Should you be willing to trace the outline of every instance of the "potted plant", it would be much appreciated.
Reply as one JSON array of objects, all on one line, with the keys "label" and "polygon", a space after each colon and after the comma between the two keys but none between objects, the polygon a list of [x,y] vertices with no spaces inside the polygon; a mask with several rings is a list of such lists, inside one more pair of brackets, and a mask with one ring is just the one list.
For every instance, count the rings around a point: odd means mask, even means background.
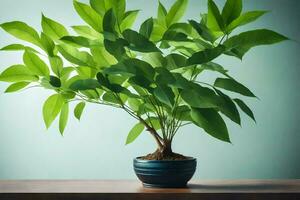
[{"label": "potted plant", "polygon": [[[127,137],[126,144],[133,142],[144,130],[150,133],[157,144],[157,151],[134,159],[134,168],[138,177],[146,186],[167,187],[184,187],[196,171],[196,159],[172,152],[172,141],[180,127],[191,124],[201,127],[204,132],[217,139],[231,143],[223,117],[227,117],[237,124],[241,123],[239,109],[245,113],[255,121],[252,111],[241,99],[228,96],[227,91],[248,97],[256,97],[250,90],[228,74],[228,70],[212,60],[222,55],[231,56],[241,59],[254,46],[272,44],[287,40],[286,37],[270,30],[264,29],[251,30],[234,35],[233,30],[256,20],[267,12],[257,11],[242,12],[242,0],[227,0],[221,12],[213,0],[208,0],[208,12],[201,15],[201,19],[180,22],[189,0],[177,0],[168,11],[159,1],[157,17],[148,19],[142,23],[138,31],[131,28],[140,10],[126,11],[126,0],[90,0],[90,5],[74,0],[74,8],[87,25],[71,26],[78,35],[72,36],[63,25],[43,15],[41,23],[42,30],[40,34],[25,23],[18,21],[4,23],[0,25],[3,30],[17,38],[35,45],[11,44],[1,49],[3,51],[23,51],[23,63],[9,67],[0,74],[0,81],[12,83],[5,92],[14,92],[35,86],[53,90],[54,94],[47,98],[43,106],[43,116],[47,129],[59,115],[59,130],[62,135],[69,117],[69,105],[74,102],[78,102],[74,110],[75,117],[79,120],[87,102],[119,108],[137,120]],[[219,76],[214,83],[203,82],[199,76],[204,71],[212,71]]]}]

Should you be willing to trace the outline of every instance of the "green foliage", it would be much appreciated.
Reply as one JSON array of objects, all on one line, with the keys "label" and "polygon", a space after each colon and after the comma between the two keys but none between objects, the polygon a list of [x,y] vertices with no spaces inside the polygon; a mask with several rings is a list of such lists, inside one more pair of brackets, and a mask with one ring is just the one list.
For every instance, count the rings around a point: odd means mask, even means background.
[{"label": "green foliage", "polygon": [[218,113],[216,110],[209,108],[192,108],[191,115],[192,118],[195,124],[200,127],[204,129],[207,133],[216,138],[226,142],[230,142],[229,136],[226,125],[222,118]]},{"label": "green foliage", "polygon": [[239,17],[242,11],[242,0],[227,0],[225,5],[222,11],[222,17],[225,24],[228,25],[233,21]]},{"label": "green foliage", "polygon": [[45,101],[45,102],[43,106],[43,113],[44,121],[47,129],[48,128],[49,128],[52,123],[60,112],[64,104],[64,99],[62,95],[60,94],[55,94],[51,96]]},{"label": "green foliage", "polygon": [[63,56],[65,59],[72,63],[79,65],[95,67],[95,64],[93,59],[91,55],[87,52],[83,51],[79,51],[78,49],[71,46],[69,46],[65,44],[60,44],[62,45],[57,46],[58,50]]},{"label": "green foliage", "polygon": [[94,29],[99,32],[100,32],[103,30],[102,27],[102,17],[93,9],[90,6],[83,3],[81,3],[76,0],[74,0],[73,3],[75,9],[80,17],[88,24]]},{"label": "green foliage", "polygon": [[150,38],[151,34],[153,30],[153,18],[150,18],[145,21],[143,23],[140,28],[139,33],[145,37],[148,38]]},{"label": "green foliage", "polygon": [[29,69],[31,71],[36,75],[41,76],[49,76],[49,72],[50,74],[48,67],[43,60],[40,59],[40,57],[33,53],[25,50],[23,57],[23,61],[24,63]]},{"label": "green foliage", "polygon": [[16,82],[18,83],[14,83],[9,86],[5,91],[5,93],[10,93],[18,91],[24,88],[30,84],[29,82]]},{"label": "green foliage", "polygon": [[128,29],[122,33],[122,34],[124,38],[129,44],[128,48],[129,48],[132,50],[142,52],[160,52],[160,51],[156,46],[155,44],[150,41],[143,35],[135,31]]},{"label": "green foliage", "polygon": [[9,22],[1,24],[0,27],[7,32],[17,38],[31,43],[36,45],[40,47],[42,46],[41,43],[40,38],[37,32],[31,27],[26,24],[26,23],[18,21],[12,21],[14,22]]},{"label": "green foliage", "polygon": [[15,82],[30,81],[38,81],[39,79],[38,77],[31,72],[29,68],[23,65],[14,65],[4,70],[0,75],[0,81],[11,82]]},{"label": "green foliage", "polygon": [[166,23],[168,27],[175,23],[179,21],[184,14],[188,3],[188,0],[177,0],[172,6],[171,8],[166,15]]},{"label": "green foliage", "polygon": [[65,128],[67,124],[69,113],[69,103],[64,103],[63,107],[62,105],[59,121],[59,129],[61,134],[63,135]]},{"label": "green foliage", "polygon": [[223,19],[217,6],[213,0],[208,0],[208,9],[207,20],[207,24],[208,28],[214,31],[223,31],[224,29],[224,19]]},{"label": "green foliage", "polygon": [[242,100],[238,99],[234,99],[235,103],[239,106],[242,111],[244,112],[256,122],[253,112],[251,110]]},{"label": "green foliage", "polygon": [[77,104],[74,110],[74,115],[79,121],[81,118],[81,116],[85,107],[86,103],[85,105],[85,102],[81,102]]},{"label": "green foliage", "polygon": [[134,23],[139,12],[139,10],[131,10],[133,11],[128,11],[126,12],[122,21],[120,25],[120,28],[121,32],[122,32],[127,29],[130,29]]},{"label": "green foliage", "polygon": [[[158,2],[157,16],[146,19],[137,31],[132,29],[140,10],[132,10],[126,11],[126,0],[89,0],[90,5],[74,0],[73,4],[76,11],[86,24],[71,27],[77,33],[73,36],[63,25],[43,15],[41,23],[42,29],[41,34],[23,22],[16,21],[4,23],[0,25],[2,29],[17,38],[35,45],[38,49],[21,44],[10,44],[0,49],[2,51],[23,51],[23,64],[18,64],[7,68],[0,75],[0,81],[11,83],[5,92],[9,93],[19,91],[31,84],[56,92],[45,101],[43,108],[43,116],[47,129],[59,114],[59,130],[62,135],[67,125],[70,105],[73,101],[79,101],[74,110],[74,116],[80,121],[86,103],[93,103],[122,109],[139,121],[128,134],[126,144],[132,143],[144,130],[149,131],[162,146],[167,142],[172,141],[179,128],[187,124],[193,124],[201,128],[208,134],[213,137],[226,142],[230,142],[229,134],[223,116],[237,124],[241,124],[240,110],[255,121],[254,114],[244,101],[234,96],[235,94],[250,97],[256,97],[249,89],[230,76],[227,69],[214,61],[221,56],[233,56],[241,59],[251,49],[258,46],[279,43],[289,38],[270,30],[264,29],[251,30],[234,35],[234,30],[256,20],[265,14],[265,11],[253,11],[243,12],[243,5],[242,0],[227,0],[221,10],[213,0],[208,0],[208,12],[200,15],[202,19],[191,19],[186,22],[181,21],[188,4],[188,0],[176,0],[172,6],[167,10],[162,3]],[[200,81],[200,73],[207,71],[218,75],[214,83]]]},{"label": "green foliage", "polygon": [[254,21],[266,13],[266,11],[249,11],[251,12],[247,12],[241,15],[230,23],[226,28],[226,31],[229,33],[236,28],[240,26],[242,26]]},{"label": "green foliage", "polygon": [[225,89],[226,90],[242,94],[242,95],[251,97],[255,97],[255,95],[246,87],[240,83],[232,79],[224,78],[219,78],[215,80],[214,86]]},{"label": "green foliage", "polygon": [[52,56],[54,57],[49,57],[49,61],[51,66],[51,68],[54,74],[55,74],[59,77],[61,76],[63,68],[63,62],[61,58],[57,56]]},{"label": "green foliage", "polygon": [[128,135],[126,140],[126,144],[130,144],[131,143],[141,134],[144,129],[144,125],[141,123],[137,123],[130,131]]},{"label": "green foliage", "polygon": [[233,55],[242,58],[247,51],[254,47],[261,45],[267,45],[277,43],[288,39],[288,38],[284,36],[273,31],[272,31],[265,29],[258,29],[260,30],[255,30],[244,32],[238,35],[232,37],[225,41],[224,44],[226,46],[227,50],[231,52],[230,55]]},{"label": "green foliage", "polygon": [[53,40],[58,40],[64,36],[69,35],[69,34],[65,27],[59,23],[51,19],[46,17],[47,16],[42,15],[42,20],[41,24],[42,26],[43,32],[47,35]]},{"label": "green foliage", "polygon": [[22,45],[23,44],[10,44],[12,45],[8,45],[0,49],[0,51],[24,51],[26,49],[33,52],[37,53],[39,52],[34,49],[30,47]]}]

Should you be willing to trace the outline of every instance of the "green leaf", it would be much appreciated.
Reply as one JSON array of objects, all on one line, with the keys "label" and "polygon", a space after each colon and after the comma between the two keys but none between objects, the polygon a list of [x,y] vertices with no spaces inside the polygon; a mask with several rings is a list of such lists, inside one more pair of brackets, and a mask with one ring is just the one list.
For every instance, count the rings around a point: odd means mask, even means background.
[{"label": "green leaf", "polygon": [[98,90],[94,89],[92,90],[81,90],[80,93],[81,93],[89,99],[99,100],[100,96],[98,92]]},{"label": "green leaf", "polygon": [[169,30],[168,31],[164,33],[162,40],[169,41],[175,41],[179,42],[183,41],[181,42],[187,41],[191,41],[186,34],[180,32]]},{"label": "green leaf", "polygon": [[64,103],[64,100],[61,94],[55,94],[51,96],[45,101],[45,102],[43,106],[43,116],[46,127],[48,129],[57,116],[60,112]]},{"label": "green leaf", "polygon": [[116,15],[119,22],[121,22],[124,17],[125,10],[126,4],[125,0],[90,0],[90,3],[93,9],[97,11],[101,16],[104,16],[105,13],[112,8],[113,8],[114,12]]},{"label": "green leaf", "polygon": [[172,73],[173,77],[177,80],[174,83],[170,84],[171,86],[176,88],[179,89],[183,89],[183,91],[187,91],[193,88],[195,91],[196,89],[192,87],[196,87],[193,85],[195,85],[194,83],[188,80],[179,73]]},{"label": "green leaf", "polygon": [[156,47],[154,43],[150,42],[147,38],[135,31],[128,29],[121,34],[123,35],[125,40],[127,40],[129,44],[130,44],[128,48],[129,48],[132,50],[142,52],[160,52],[160,50]]},{"label": "green leaf", "polygon": [[134,111],[136,112],[138,111],[140,106],[141,106],[143,102],[138,99],[132,98],[128,98],[127,102],[128,102],[129,107]]},{"label": "green leaf", "polygon": [[207,24],[208,28],[214,31],[222,31],[224,28],[224,23],[221,15],[219,10],[217,6],[214,2],[213,0],[208,0],[208,9],[207,20]]},{"label": "green leaf", "polygon": [[50,81],[49,82],[52,86],[57,88],[61,87],[61,80],[60,79],[56,77],[51,75],[50,77]]},{"label": "green leaf", "polygon": [[242,26],[252,22],[256,20],[262,16],[266,13],[268,12],[266,11],[250,11],[243,14],[236,19],[231,22],[226,28],[226,32],[230,32],[229,33],[236,28],[240,26]]},{"label": "green leaf", "polygon": [[171,25],[168,29],[168,31],[174,31],[180,33],[182,33],[189,36],[194,37],[195,37],[195,33],[192,26],[188,23],[181,22],[183,23],[176,23]]},{"label": "green leaf", "polygon": [[143,55],[143,60],[147,62],[153,66],[151,67],[157,67],[166,66],[166,59],[161,55],[163,54],[156,52],[152,52],[154,53],[148,53]]},{"label": "green leaf", "polygon": [[259,30],[255,30],[244,32],[238,35],[232,37],[225,41],[224,44],[226,47],[227,51],[233,51],[234,55],[240,58],[242,58],[246,52],[247,52],[252,48],[256,46],[264,45],[268,45],[278,43],[288,39],[288,38],[280,34],[270,30],[264,29],[257,29]]},{"label": "green leaf", "polygon": [[220,65],[216,63],[212,62],[207,62],[209,63],[202,64],[200,68],[200,69],[214,71],[218,72],[226,76],[228,76],[227,74],[228,70],[226,70]]},{"label": "green leaf", "polygon": [[69,103],[64,103],[63,107],[62,105],[59,121],[59,128],[61,135],[63,135],[65,128],[67,124],[69,113]]},{"label": "green leaf", "polygon": [[106,8],[107,5],[104,4],[106,4],[106,0],[90,0],[90,4],[91,6],[96,12],[102,16],[104,16],[105,12],[107,11]]},{"label": "green leaf", "polygon": [[103,42],[102,41],[98,39],[99,40],[93,39],[94,40],[81,36],[65,36],[60,39],[60,40],[66,43],[74,44],[76,46],[80,47],[84,47],[88,48],[95,47],[103,46]]},{"label": "green leaf", "polygon": [[230,91],[235,92],[241,94],[245,96],[254,97],[256,97],[249,89],[240,83],[232,79],[226,78],[217,78],[214,84],[215,87],[217,87]]},{"label": "green leaf", "polygon": [[203,39],[208,40],[206,41],[214,42],[217,38],[212,32],[211,30],[206,27],[206,25],[199,23],[193,20],[189,20],[189,22],[191,25]]},{"label": "green leaf", "polygon": [[166,19],[167,25],[168,27],[173,24],[179,21],[184,14],[185,11],[187,7],[188,0],[177,0],[172,6],[168,13],[167,14]]},{"label": "green leaf", "polygon": [[64,58],[72,63],[79,65],[85,66],[89,66],[94,67],[95,65],[94,61],[92,57],[89,53],[82,51],[80,51],[73,47],[67,45],[61,44],[57,46],[57,47],[59,51],[63,56]]},{"label": "green leaf", "polygon": [[241,125],[241,121],[239,113],[236,106],[230,97],[226,95],[219,90],[215,89],[217,93],[218,93],[221,98],[220,102],[218,106],[219,110],[230,119],[234,122],[240,125]]},{"label": "green leaf", "polygon": [[117,99],[114,93],[109,91],[107,93],[106,91],[102,97],[103,101],[104,101],[115,104],[120,104],[120,103],[119,99]]},{"label": "green leaf", "polygon": [[158,74],[155,78],[156,82],[157,83],[159,84],[157,85],[168,85],[173,83],[177,80],[173,77],[173,74],[167,69],[163,67],[159,67],[155,68],[155,69]]},{"label": "green leaf", "polygon": [[154,23],[152,33],[150,39],[152,41],[159,42],[163,36],[164,34],[167,30],[167,28],[165,20],[164,21],[160,21],[157,19],[153,19]]},{"label": "green leaf", "polygon": [[126,52],[124,47],[127,45],[127,42],[122,39],[117,39],[116,41],[112,41],[104,39],[104,45],[107,52],[108,52],[112,55],[118,60],[122,60],[125,56],[126,58]]},{"label": "green leaf", "polygon": [[131,28],[134,23],[139,12],[139,10],[133,10],[131,11],[127,11],[125,14],[124,18],[121,23],[120,26],[121,32],[122,32],[127,29]]},{"label": "green leaf", "polygon": [[101,87],[97,80],[93,79],[85,79],[81,80],[77,80],[71,84],[69,88],[75,91],[82,90],[88,90],[92,89],[101,88]]},{"label": "green leaf", "polygon": [[102,17],[92,8],[90,6],[83,3],[81,3],[76,0],[73,1],[74,7],[75,9],[81,18],[94,29],[99,32],[102,32]]},{"label": "green leaf", "polygon": [[53,72],[59,77],[60,77],[63,69],[63,62],[61,58],[57,56],[52,56],[54,57],[49,57],[50,65]]},{"label": "green leaf", "polygon": [[14,51],[25,50],[25,46],[21,44],[10,44],[12,45],[8,45],[0,49],[2,51]]},{"label": "green leaf", "polygon": [[116,17],[113,11],[113,9],[111,9],[107,11],[104,16],[103,21],[103,30],[106,32],[113,33],[115,32],[115,28],[117,21],[116,22]]},{"label": "green leaf", "polygon": [[41,35],[41,43],[43,47],[43,48],[47,54],[47,55],[52,56],[54,56],[55,44],[47,35],[42,32]]},{"label": "green leaf", "polygon": [[126,8],[126,0],[106,0],[106,3],[109,2],[111,3],[112,7],[113,8],[118,21],[118,24],[120,24],[124,16],[124,15]]},{"label": "green leaf", "polygon": [[150,18],[148,19],[142,23],[142,24],[139,31],[140,34],[149,39],[152,33],[153,29],[153,18]]},{"label": "green leaf", "polygon": [[235,103],[239,106],[241,110],[245,113],[256,122],[256,120],[252,111],[251,110],[242,100],[238,99],[234,99]]},{"label": "green leaf", "polygon": [[174,103],[175,96],[171,88],[167,86],[161,85],[160,85],[156,87],[153,92],[154,96],[158,98],[159,102],[160,100],[161,102],[166,104],[171,107],[175,104]]},{"label": "green leaf", "polygon": [[137,75],[141,75],[145,77],[149,80],[153,80],[155,73],[155,72],[151,65],[148,63],[144,61],[138,59],[130,58],[132,59],[127,59],[122,62],[120,62],[117,64],[105,69],[104,70],[103,72],[107,74],[119,74],[123,76],[129,75],[130,76]]},{"label": "green leaf", "polygon": [[218,113],[218,112],[213,109],[208,108],[192,108],[191,112],[191,116],[193,120],[196,125],[202,128],[210,135],[220,140],[231,143],[230,142],[230,140],[227,128],[225,123],[221,116]]},{"label": "green leaf", "polygon": [[141,134],[144,129],[144,125],[141,123],[139,123],[135,125],[130,131],[127,137],[126,141],[126,145],[131,143]]},{"label": "green leaf", "polygon": [[96,70],[92,68],[84,66],[79,66],[75,68],[79,76],[83,77],[84,78],[94,78],[96,74]]},{"label": "green leaf", "polygon": [[225,24],[228,25],[234,20],[239,17],[242,11],[242,0],[227,0],[225,5],[222,11],[222,17]]},{"label": "green leaf", "polygon": [[10,44],[12,45],[8,45],[6,46],[1,48],[0,51],[22,51],[26,49],[27,49],[33,52],[37,53],[39,52],[34,49],[30,47],[25,46],[21,44]]},{"label": "green leaf", "polygon": [[141,75],[137,75],[137,76],[130,77],[128,80],[128,83],[140,86],[141,87],[146,89],[150,89],[151,82],[148,79]]},{"label": "green leaf", "polygon": [[156,131],[157,130],[161,129],[159,118],[155,117],[151,117],[145,120],[146,123],[151,125],[152,126],[153,125],[152,129],[153,127]]},{"label": "green leaf", "polygon": [[109,80],[107,75],[105,76],[100,72],[98,72],[97,75],[97,79],[100,85],[105,87],[115,93],[122,93],[127,95],[131,95],[131,92],[125,88],[120,85],[122,84],[115,83],[111,83],[110,80]]},{"label": "green leaf", "polygon": [[29,69],[29,68],[23,65],[14,65],[4,70],[0,75],[0,81],[9,82],[17,82],[30,81],[30,82],[39,80],[39,78],[32,73]]},{"label": "green leaf", "polygon": [[192,88],[182,90],[181,94],[180,94],[182,98],[186,103],[192,107],[199,108],[217,108],[220,102],[220,98],[216,95],[214,91],[208,88],[200,86],[201,85],[197,85]]},{"label": "green leaf", "polygon": [[37,32],[31,27],[26,24],[26,23],[18,21],[12,21],[14,22],[9,22],[1,24],[0,25],[1,28],[10,34],[17,38],[31,43],[36,45],[40,47],[42,46],[40,42],[40,38]]},{"label": "green leaf", "polygon": [[221,55],[225,51],[225,47],[221,45],[220,45],[216,47],[211,49],[205,49],[205,50],[194,53],[187,61],[189,65],[198,64],[203,64],[211,61]]},{"label": "green leaf", "polygon": [[29,51],[25,50],[23,57],[24,64],[30,69],[30,71],[36,75],[41,76],[49,76],[50,73],[48,67],[43,60],[42,60],[35,54]]},{"label": "green leaf", "polygon": [[95,48],[91,48],[91,52],[95,61],[96,62],[98,66],[103,67],[107,67],[116,64],[118,62],[115,58],[115,57],[108,53],[104,47],[99,47]]},{"label": "green leaf", "polygon": [[159,2],[158,8],[157,15],[158,20],[162,21],[166,21],[165,20],[167,14],[167,10],[166,9],[160,1]]},{"label": "green leaf", "polygon": [[72,28],[75,32],[81,36],[91,39],[101,39],[102,41],[103,35],[91,28],[88,26],[82,25],[80,26],[72,26]]},{"label": "green leaf", "polygon": [[43,32],[53,40],[56,41],[60,39],[61,37],[69,35],[69,34],[65,27],[61,24],[51,19],[46,17],[47,16],[42,15],[42,20],[41,24],[42,26]]},{"label": "green leaf", "polygon": [[74,115],[79,121],[81,118],[81,116],[85,107],[86,103],[85,105],[85,102],[81,102],[77,104],[74,110]]},{"label": "green leaf", "polygon": [[68,78],[69,78],[71,74],[75,69],[74,67],[64,67],[61,72],[60,77],[64,83]]},{"label": "green leaf", "polygon": [[17,82],[19,83],[14,83],[9,86],[5,91],[5,93],[10,93],[18,91],[24,88],[30,84],[30,82]]},{"label": "green leaf", "polygon": [[167,63],[166,66],[167,69],[172,70],[183,67],[187,66],[187,60],[185,56],[178,54],[173,53],[166,56]]}]

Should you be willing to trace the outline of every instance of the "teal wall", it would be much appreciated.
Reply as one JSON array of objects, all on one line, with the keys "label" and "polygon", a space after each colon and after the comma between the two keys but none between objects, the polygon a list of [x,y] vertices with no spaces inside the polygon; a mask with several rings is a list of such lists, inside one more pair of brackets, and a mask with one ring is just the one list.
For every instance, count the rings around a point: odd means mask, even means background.
[{"label": "teal wall", "polygon": [[[231,135],[233,145],[228,144],[215,140],[195,126],[186,127],[180,130],[174,142],[174,150],[183,154],[193,156],[198,159],[198,168],[194,178],[205,179],[280,178],[300,178],[300,130],[299,126],[300,112],[299,78],[300,72],[299,43],[290,41],[269,47],[259,47],[249,52],[242,61],[229,57],[222,57],[217,60],[229,68],[233,76],[248,86],[259,96],[260,100],[247,101],[255,112],[258,123],[254,124],[250,119],[242,115],[243,123],[242,128],[228,121],[228,125]],[[94,105],[88,105],[80,123],[71,116],[64,138],[58,132],[57,123],[46,132],[42,118],[41,109],[44,101],[52,92],[40,89],[34,89],[14,94],[2,94],[7,85],[0,83],[0,179],[135,179],[132,167],[132,158],[154,151],[155,145],[148,133],[143,134],[134,143],[128,146],[124,145],[127,133],[135,122],[122,111]],[[15,20],[20,20],[24,21],[40,30],[40,22],[41,12],[50,17],[59,21],[68,26],[81,24],[82,22],[73,9],[71,0],[0,0],[0,23]],[[263,9],[272,11],[255,24],[246,27],[251,28],[266,27],[282,33],[295,40],[299,40],[300,22],[300,0],[244,0],[245,10]],[[133,9],[141,9],[139,24],[145,19],[156,14],[157,0],[128,0],[128,8]],[[22,53],[0,52],[0,71],[13,64],[22,62]],[[200,13],[206,10],[206,0],[190,0],[190,4],[185,18],[198,18]],[[1,30],[0,35],[0,47],[17,41],[16,40]],[[205,74],[200,77],[204,80],[211,80],[211,74]],[[174,0],[163,0],[164,4],[169,7]],[[224,0],[216,0],[221,4]]]}]

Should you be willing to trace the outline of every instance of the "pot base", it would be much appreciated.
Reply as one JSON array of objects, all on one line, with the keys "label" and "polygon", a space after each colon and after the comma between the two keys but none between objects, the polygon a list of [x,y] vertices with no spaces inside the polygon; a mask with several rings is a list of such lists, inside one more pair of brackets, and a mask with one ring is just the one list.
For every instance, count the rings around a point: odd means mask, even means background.
[{"label": "pot base", "polygon": [[155,184],[143,183],[143,186],[146,188],[187,188],[187,183],[183,184]]}]

